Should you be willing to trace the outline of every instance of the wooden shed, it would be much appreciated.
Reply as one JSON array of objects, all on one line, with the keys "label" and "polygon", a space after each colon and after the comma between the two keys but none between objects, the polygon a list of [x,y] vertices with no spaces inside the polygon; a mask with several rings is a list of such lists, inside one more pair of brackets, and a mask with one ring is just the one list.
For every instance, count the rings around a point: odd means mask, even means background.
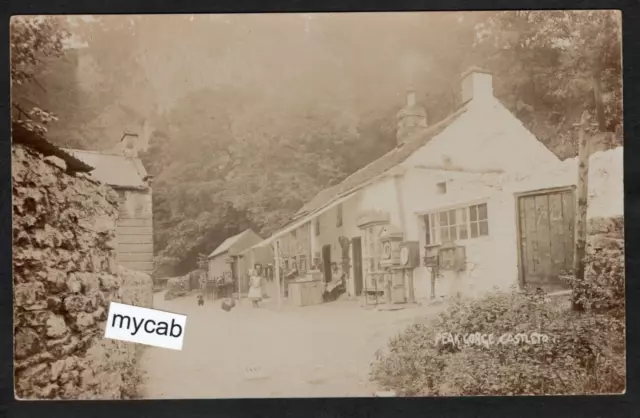
[{"label": "wooden shed", "polygon": [[151,177],[146,171],[138,155],[137,135],[125,133],[118,147],[112,151],[92,151],[72,149],[64,150],[78,159],[95,168],[91,174],[96,179],[111,186],[120,196],[119,215],[117,222],[117,261],[125,267],[149,274],[153,274],[153,221]]}]

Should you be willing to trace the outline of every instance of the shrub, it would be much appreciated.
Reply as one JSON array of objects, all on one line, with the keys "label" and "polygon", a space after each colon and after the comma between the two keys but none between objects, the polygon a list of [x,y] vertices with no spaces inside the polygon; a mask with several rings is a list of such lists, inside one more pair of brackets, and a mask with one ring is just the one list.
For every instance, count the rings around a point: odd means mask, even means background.
[{"label": "shrub", "polygon": [[[388,352],[378,352],[372,367],[371,377],[386,389],[391,389],[403,395],[486,395],[618,393],[625,388],[624,321],[614,316],[597,312],[577,313],[565,310],[557,301],[549,300],[541,293],[527,294],[492,294],[480,300],[456,302],[432,324],[413,325],[389,342]],[[435,342],[441,332],[462,336],[477,333],[495,336],[494,344],[486,346]],[[529,335],[533,332],[549,336],[551,340],[534,344],[496,344],[497,338],[506,333],[525,333]]]},{"label": "shrub", "polygon": [[[564,277],[572,286],[578,302],[585,308],[584,312],[573,312],[564,308],[560,300],[550,300],[542,293],[495,293],[478,300],[455,302],[431,324],[413,325],[390,341],[387,352],[378,352],[372,366],[371,377],[385,388],[406,395],[492,395],[621,393],[625,388],[625,300],[623,218],[602,218],[590,220],[591,233],[585,261],[585,280],[578,282],[571,276]],[[478,333],[498,336],[508,333],[537,333],[549,336],[551,340],[538,344],[494,344],[487,346],[444,343],[435,341],[442,332],[463,336]]]},{"label": "shrub", "polygon": [[624,252],[624,240],[603,236],[593,236],[585,260],[585,276],[584,281],[577,281],[574,276],[569,275],[564,277],[571,285],[577,296],[575,300],[588,310],[598,312],[608,312],[618,318],[623,318],[625,311],[625,285]]}]

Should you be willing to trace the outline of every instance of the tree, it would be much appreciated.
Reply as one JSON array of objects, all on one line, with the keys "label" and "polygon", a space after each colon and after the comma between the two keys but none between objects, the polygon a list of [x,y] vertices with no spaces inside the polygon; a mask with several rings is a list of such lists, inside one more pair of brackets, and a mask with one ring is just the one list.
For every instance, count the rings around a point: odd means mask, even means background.
[{"label": "tree", "polygon": [[[495,72],[497,94],[540,140],[561,157],[575,156],[577,152],[577,138],[571,134],[573,125],[579,121],[586,104],[591,117],[595,120],[596,107],[592,91],[594,81],[602,90],[603,116],[599,122],[603,131],[616,131],[622,124],[621,20],[618,11],[518,11],[514,12],[499,12],[478,25],[478,38],[475,48],[475,59]],[[620,144],[621,138],[617,137],[605,146],[609,147]]]},{"label": "tree", "polygon": [[19,111],[15,114],[15,121],[22,124],[28,129],[44,134],[47,130],[45,125],[57,119],[53,114],[42,109],[35,103],[25,100],[26,92],[30,86],[39,84],[36,75],[51,57],[56,57],[61,55],[63,48],[63,44],[68,35],[61,27],[57,18],[49,16],[28,17],[24,16],[15,16],[11,18],[10,52],[11,63],[10,68],[12,91],[12,105]]},{"label": "tree", "polygon": [[35,75],[48,57],[59,56],[63,48],[63,42],[68,34],[60,28],[59,22],[54,17],[48,16],[27,17],[23,16],[14,16],[11,20],[11,80],[12,86],[19,85],[34,81]]},{"label": "tree", "polygon": [[154,126],[149,151],[143,158],[148,171],[154,175],[154,234],[159,266],[186,272],[192,269],[200,252],[208,253],[228,237],[250,226],[266,236],[284,223],[319,191],[336,183],[396,147],[396,112],[404,105],[406,88],[413,85],[428,113],[428,124],[435,124],[459,106],[460,74],[471,65],[481,65],[493,71],[496,95],[541,140],[560,157],[576,155],[576,142],[571,131],[585,104],[592,113],[591,77],[602,90],[604,125],[610,131],[621,122],[620,23],[616,12],[527,11],[517,12],[432,13],[345,15],[199,16],[108,16],[54,20],[73,34],[75,44],[54,55],[34,73],[41,87],[32,82],[30,99],[61,118],[49,127],[49,137],[57,144],[80,148],[111,149],[127,125],[145,119]]},{"label": "tree", "polygon": [[[48,17],[43,21],[42,35],[65,33],[64,42],[54,48],[42,47],[47,53],[36,54],[40,59],[37,66],[30,67],[28,82],[20,85],[18,89],[14,88],[14,96],[18,96],[22,104],[36,104],[55,114],[59,119],[48,126],[48,139],[59,145],[74,148],[101,150],[110,149],[118,142],[125,128],[139,126],[144,119],[152,120],[155,115],[154,89],[149,85],[145,70],[139,65],[136,26],[140,17],[103,16],[98,18],[68,17]],[[28,18],[28,22],[39,22],[38,18]],[[36,30],[27,25],[28,30]]]}]

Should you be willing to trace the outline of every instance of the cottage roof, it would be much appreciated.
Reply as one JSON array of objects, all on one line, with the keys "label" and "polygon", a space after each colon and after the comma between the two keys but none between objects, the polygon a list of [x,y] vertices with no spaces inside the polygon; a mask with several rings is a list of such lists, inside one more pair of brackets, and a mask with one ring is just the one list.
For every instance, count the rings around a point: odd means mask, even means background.
[{"label": "cottage roof", "polygon": [[466,110],[466,102],[457,111],[438,123],[421,131],[404,143],[396,147],[383,156],[360,169],[349,176],[341,183],[323,190],[307,203],[293,216],[292,220],[296,220],[325,206],[337,198],[346,194],[354,192],[365,185],[368,181],[384,173],[400,164],[425,145],[433,138],[439,134],[458,119]]},{"label": "cottage roof", "polygon": [[222,254],[228,252],[234,244],[238,242],[242,237],[250,233],[251,229],[247,229],[241,233],[228,238],[213,251],[207,258],[212,258]]},{"label": "cottage roof", "polygon": [[64,150],[82,161],[96,168],[91,174],[94,178],[113,187],[128,188],[144,188],[148,187],[147,179],[148,175],[140,160],[136,158],[129,158],[122,155],[106,152],[81,150],[75,149]]},{"label": "cottage roof", "polygon": [[46,156],[55,156],[63,160],[67,166],[67,171],[72,172],[91,172],[94,167],[77,158],[70,153],[48,141],[45,137],[35,132],[29,130],[18,123],[12,123],[12,142],[16,144],[22,144]]}]

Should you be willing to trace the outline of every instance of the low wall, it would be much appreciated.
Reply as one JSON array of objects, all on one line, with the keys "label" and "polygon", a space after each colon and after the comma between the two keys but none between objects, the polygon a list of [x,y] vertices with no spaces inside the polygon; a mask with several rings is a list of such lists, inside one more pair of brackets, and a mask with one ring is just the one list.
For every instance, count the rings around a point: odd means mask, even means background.
[{"label": "low wall", "polygon": [[117,214],[117,196],[114,191],[82,174],[72,175],[66,173],[64,162],[54,157],[44,157],[20,145],[12,147],[13,214],[14,347],[15,393],[20,399],[119,399],[131,397],[136,358],[141,346],[103,338],[110,301],[152,307],[152,281],[149,276],[119,267],[115,261],[115,226]]}]

